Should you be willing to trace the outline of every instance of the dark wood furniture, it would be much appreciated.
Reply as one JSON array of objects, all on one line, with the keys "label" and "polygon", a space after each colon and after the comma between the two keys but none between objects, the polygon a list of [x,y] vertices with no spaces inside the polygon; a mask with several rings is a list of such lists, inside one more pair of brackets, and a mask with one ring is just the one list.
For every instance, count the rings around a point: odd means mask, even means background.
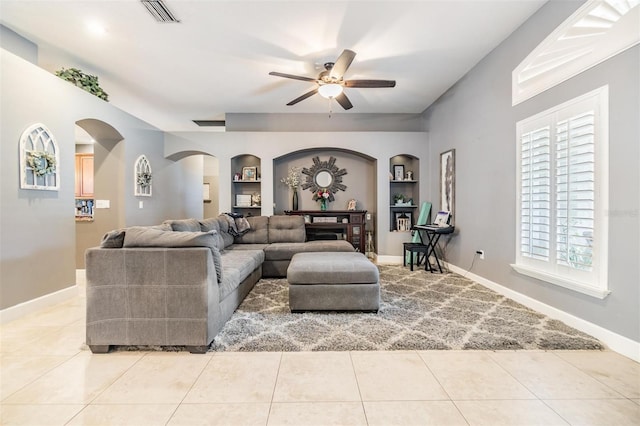
[{"label": "dark wood furniture", "polygon": [[305,223],[307,240],[332,239],[344,239],[350,242],[358,252],[365,253],[365,223],[366,211],[362,210],[332,210],[328,211],[314,210],[296,210],[283,212],[288,215],[300,215],[305,216]]}]

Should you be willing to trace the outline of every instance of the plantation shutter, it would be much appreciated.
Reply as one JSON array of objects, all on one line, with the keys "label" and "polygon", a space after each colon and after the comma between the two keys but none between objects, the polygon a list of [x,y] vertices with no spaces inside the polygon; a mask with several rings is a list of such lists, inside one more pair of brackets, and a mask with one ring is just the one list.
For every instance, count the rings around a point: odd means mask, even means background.
[{"label": "plantation shutter", "polygon": [[551,132],[550,125],[521,134],[521,205],[520,232],[521,242],[520,247],[522,256],[534,258],[539,260],[548,261],[550,249],[551,213],[551,167],[550,138]]},{"label": "plantation shutter", "polygon": [[556,260],[558,264],[585,271],[591,271],[593,256],[593,245],[595,214],[594,206],[595,196],[595,118],[594,111],[590,111],[558,122],[556,128],[556,156],[555,179],[556,205]]}]

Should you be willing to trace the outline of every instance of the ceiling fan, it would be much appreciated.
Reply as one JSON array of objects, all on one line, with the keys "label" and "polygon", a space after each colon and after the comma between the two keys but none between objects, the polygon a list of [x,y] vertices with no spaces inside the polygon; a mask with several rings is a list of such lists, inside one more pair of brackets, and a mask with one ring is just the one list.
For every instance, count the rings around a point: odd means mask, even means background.
[{"label": "ceiling fan", "polygon": [[356,53],[350,50],[345,49],[335,62],[328,62],[324,64],[325,71],[320,72],[317,78],[313,78],[276,72],[270,72],[269,75],[316,83],[317,87],[310,91],[287,103],[287,107],[293,105],[317,93],[328,99],[334,99],[346,110],[351,109],[353,106],[343,90],[345,87],[352,88],[374,88],[395,87],[395,80],[375,80],[371,79],[363,80],[344,80],[343,77],[355,57]]}]

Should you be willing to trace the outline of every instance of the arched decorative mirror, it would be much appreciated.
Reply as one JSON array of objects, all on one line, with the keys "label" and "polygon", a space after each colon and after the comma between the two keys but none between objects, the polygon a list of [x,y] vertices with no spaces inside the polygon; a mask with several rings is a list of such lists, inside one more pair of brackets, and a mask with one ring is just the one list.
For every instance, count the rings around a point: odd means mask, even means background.
[{"label": "arched decorative mirror", "polygon": [[341,190],[346,190],[346,185],[342,184],[342,176],[347,174],[346,169],[339,169],[335,164],[336,158],[331,156],[328,161],[321,161],[318,156],[313,158],[313,165],[309,168],[303,168],[301,173],[305,175],[306,180],[302,185],[302,190],[309,189],[314,193],[322,189],[327,189],[329,193],[329,201],[335,201],[334,193]]}]

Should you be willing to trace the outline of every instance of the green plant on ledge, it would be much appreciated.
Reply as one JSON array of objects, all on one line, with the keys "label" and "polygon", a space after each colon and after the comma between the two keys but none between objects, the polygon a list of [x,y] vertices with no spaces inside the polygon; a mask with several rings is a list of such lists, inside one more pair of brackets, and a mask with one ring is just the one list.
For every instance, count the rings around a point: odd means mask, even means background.
[{"label": "green plant on ledge", "polygon": [[55,72],[55,75],[66,81],[70,82],[90,93],[108,102],[108,95],[99,85],[97,76],[89,75],[76,68],[72,68],[66,69],[62,68],[61,70]]}]

